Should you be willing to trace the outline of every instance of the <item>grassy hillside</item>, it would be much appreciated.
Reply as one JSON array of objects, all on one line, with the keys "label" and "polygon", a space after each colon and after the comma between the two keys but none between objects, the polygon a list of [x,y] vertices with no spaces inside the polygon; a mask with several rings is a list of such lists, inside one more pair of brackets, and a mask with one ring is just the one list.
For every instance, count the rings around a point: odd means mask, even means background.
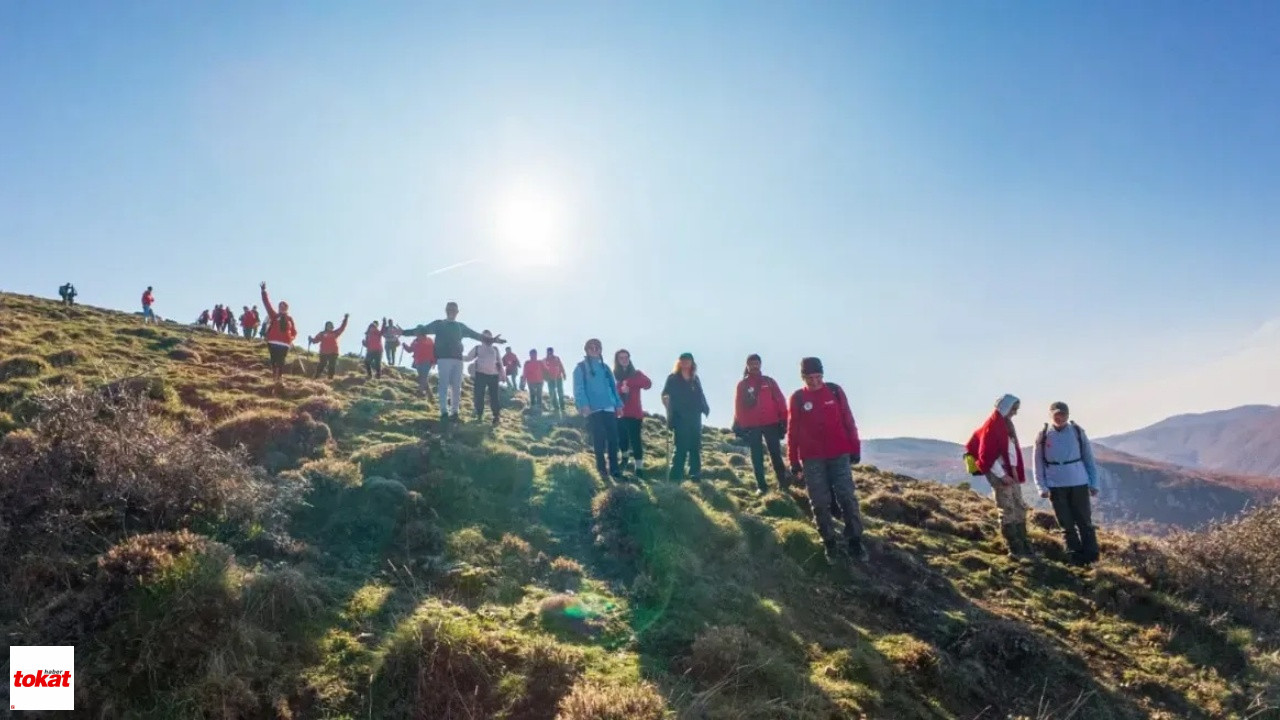
[{"label": "grassy hillside", "polygon": [[[975,492],[861,468],[857,479],[870,539],[871,565],[853,569],[827,567],[802,493],[756,496],[744,453],[721,430],[707,430],[706,480],[678,485],[654,479],[605,486],[589,468],[581,423],[526,416],[512,397],[500,427],[465,425],[441,432],[435,409],[414,396],[408,375],[368,383],[346,359],[333,385],[290,376],[280,394],[270,387],[262,345],[183,327],[143,327],[132,316],[0,295],[0,627],[14,644],[76,644],[80,715],[109,718],[566,718],[1186,718],[1265,717],[1280,700],[1280,668],[1266,616],[1198,605],[1195,575],[1174,579],[1164,545],[1103,534],[1105,562],[1091,571],[1066,566],[1046,515],[1035,515],[1033,538],[1044,559],[1020,563],[1003,556],[992,504]],[[644,429],[656,456],[666,447],[660,421]]]}]

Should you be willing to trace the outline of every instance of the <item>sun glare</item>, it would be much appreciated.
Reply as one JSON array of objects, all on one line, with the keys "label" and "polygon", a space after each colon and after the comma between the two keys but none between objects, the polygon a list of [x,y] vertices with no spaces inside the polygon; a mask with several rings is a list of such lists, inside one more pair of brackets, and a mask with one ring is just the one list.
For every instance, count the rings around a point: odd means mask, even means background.
[{"label": "sun glare", "polygon": [[500,253],[517,253],[522,264],[536,263],[545,264],[554,264],[563,250],[564,236],[566,232],[563,198],[543,184],[521,183],[508,188],[500,198],[495,211],[495,231]]}]

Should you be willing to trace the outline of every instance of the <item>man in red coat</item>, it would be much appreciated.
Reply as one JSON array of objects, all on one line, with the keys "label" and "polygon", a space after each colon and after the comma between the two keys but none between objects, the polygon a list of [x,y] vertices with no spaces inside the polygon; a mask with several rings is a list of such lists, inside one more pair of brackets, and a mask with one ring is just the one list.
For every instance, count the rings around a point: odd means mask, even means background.
[{"label": "man in red coat", "polygon": [[998,400],[992,414],[971,437],[966,447],[966,451],[972,474],[984,476],[992,486],[994,499],[999,509],[1002,530],[1010,555],[1029,556],[1032,552],[1026,526],[1027,507],[1021,491],[1025,478],[1024,460],[1012,419],[1020,408],[1020,399],[1007,393]]},{"label": "man in red coat", "polygon": [[821,359],[810,357],[802,360],[801,373],[805,386],[791,395],[788,432],[788,450],[793,473],[807,488],[811,507],[829,562],[836,562],[845,551],[839,544],[832,516],[832,497],[837,500],[844,522],[844,537],[849,556],[864,561],[869,558],[862,542],[863,528],[852,475],[852,465],[860,463],[860,438],[845,392],[837,385],[825,383]]}]

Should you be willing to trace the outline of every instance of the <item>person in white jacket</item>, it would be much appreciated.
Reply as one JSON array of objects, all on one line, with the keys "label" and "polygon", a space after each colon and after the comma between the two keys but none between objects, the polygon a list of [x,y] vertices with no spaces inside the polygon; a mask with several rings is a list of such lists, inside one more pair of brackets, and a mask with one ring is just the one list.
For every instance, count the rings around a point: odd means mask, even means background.
[{"label": "person in white jacket", "polygon": [[1096,533],[1091,518],[1091,498],[1098,494],[1098,473],[1091,443],[1084,430],[1069,418],[1069,408],[1065,402],[1055,402],[1050,407],[1051,423],[1047,423],[1038,435],[1034,447],[1034,477],[1041,496],[1050,500],[1059,525],[1063,531],[1065,544],[1073,564],[1090,564],[1100,559]]},{"label": "person in white jacket", "polygon": [[500,417],[499,385],[502,373],[501,353],[490,330],[485,330],[481,334],[481,343],[473,347],[464,359],[469,361],[474,360],[475,373],[474,380],[474,410],[476,422],[482,419],[485,393],[489,394],[493,425],[497,427]]}]

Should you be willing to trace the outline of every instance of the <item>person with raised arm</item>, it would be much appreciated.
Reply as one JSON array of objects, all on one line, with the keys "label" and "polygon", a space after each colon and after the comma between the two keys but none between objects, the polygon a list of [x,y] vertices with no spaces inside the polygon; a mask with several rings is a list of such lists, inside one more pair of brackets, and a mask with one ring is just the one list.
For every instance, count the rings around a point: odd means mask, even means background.
[{"label": "person with raised arm", "polygon": [[[457,303],[450,301],[445,308],[446,318],[403,331],[404,336],[435,335],[435,351],[439,376],[438,382],[442,419],[458,419],[464,368],[462,341],[466,338],[481,341],[483,336],[457,320],[459,308]],[[494,344],[505,345],[506,341],[500,334],[490,338]]]},{"label": "person with raised arm", "polygon": [[[328,378],[332,380],[335,376],[339,354],[339,338],[345,331],[348,325],[349,315],[344,314],[342,324],[335,329],[333,321],[327,321],[323,330],[315,336],[308,338],[308,343],[319,343],[319,362],[312,377],[318,379],[327,372]],[[251,315],[246,307],[245,315],[251,318]],[[250,328],[246,328],[246,337],[249,337]]]},{"label": "person with raised arm", "polygon": [[274,307],[268,295],[267,284],[264,280],[260,285],[262,301],[268,314],[268,324],[266,338],[268,344],[270,364],[275,382],[279,386],[283,380],[283,374],[288,353],[297,335],[295,323],[289,312],[289,304],[282,300]]}]

